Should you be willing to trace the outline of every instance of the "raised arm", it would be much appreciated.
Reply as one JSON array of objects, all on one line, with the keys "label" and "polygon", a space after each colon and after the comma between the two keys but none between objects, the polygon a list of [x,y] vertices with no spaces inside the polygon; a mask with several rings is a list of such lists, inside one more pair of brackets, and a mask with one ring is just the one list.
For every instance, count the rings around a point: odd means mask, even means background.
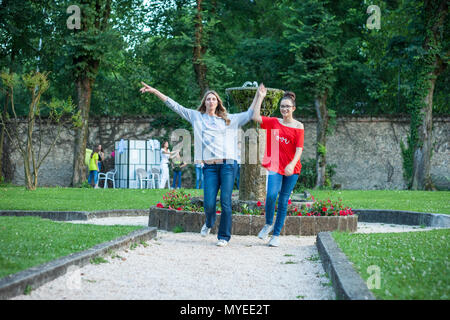
[{"label": "raised arm", "polygon": [[267,90],[263,84],[261,83],[258,88],[256,92],[255,96],[251,105],[250,108],[253,108],[253,111],[252,120],[261,124],[262,120],[260,113],[260,110],[262,102],[265,96],[266,96]]},{"label": "raised arm", "polygon": [[177,113],[182,117],[188,121],[192,123],[193,117],[194,117],[194,113],[197,112],[197,111],[183,107],[172,99],[162,93],[158,90],[150,86],[143,82],[140,83],[144,86],[140,90],[141,93],[149,92],[155,95],[162,101],[171,109]]},{"label": "raised arm", "polygon": [[145,87],[142,87],[140,90],[141,94],[142,93],[148,92],[153,94],[157,96],[158,98],[164,102],[166,102],[168,98],[168,97],[155,88],[152,87],[143,82],[140,83]]}]

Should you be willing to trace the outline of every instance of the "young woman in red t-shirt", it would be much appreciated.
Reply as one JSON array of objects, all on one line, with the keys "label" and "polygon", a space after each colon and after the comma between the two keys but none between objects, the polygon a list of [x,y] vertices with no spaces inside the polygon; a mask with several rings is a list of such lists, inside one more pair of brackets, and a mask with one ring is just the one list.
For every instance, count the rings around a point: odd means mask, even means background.
[{"label": "young woman in red t-shirt", "polygon": [[[274,117],[261,117],[260,112],[260,106],[255,107],[252,119],[260,124],[261,128],[267,130],[266,139],[266,148],[262,164],[268,171],[267,193],[265,207],[265,212],[266,224],[259,233],[258,237],[264,240],[268,237],[269,233],[273,231],[272,239],[269,242],[269,246],[278,246],[280,233],[283,227],[287,212],[288,200],[295,186],[301,170],[301,164],[300,160],[303,148],[304,136],[304,129],[303,124],[293,118],[293,113],[296,108],[295,101],[295,94],[292,92],[286,92],[280,102],[280,111],[283,117],[282,119]],[[278,208],[275,225],[273,221],[277,196],[278,198]],[[258,89],[264,98],[267,90],[263,86]]]}]

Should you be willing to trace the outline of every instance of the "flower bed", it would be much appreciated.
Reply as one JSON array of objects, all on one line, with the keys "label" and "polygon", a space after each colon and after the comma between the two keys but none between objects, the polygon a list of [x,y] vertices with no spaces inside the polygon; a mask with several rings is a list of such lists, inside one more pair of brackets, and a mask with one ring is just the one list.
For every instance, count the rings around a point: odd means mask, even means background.
[{"label": "flower bed", "polygon": [[[311,236],[323,231],[332,231],[336,230],[354,232],[357,228],[357,216],[353,214],[352,208],[344,207],[341,202],[322,201],[318,200],[313,202],[301,203],[290,201],[288,208],[288,213],[281,235],[294,235]],[[175,191],[170,191],[163,196],[163,201],[150,208],[149,219],[149,226],[153,226],[163,230],[171,230],[177,226],[186,232],[199,232],[205,221],[201,198],[192,198],[184,190],[180,189]],[[257,235],[265,223],[264,210],[264,203],[251,201],[244,202],[233,199],[232,234],[239,235]],[[217,233],[218,221],[210,232]],[[217,214],[221,214],[220,205],[218,205]]]}]

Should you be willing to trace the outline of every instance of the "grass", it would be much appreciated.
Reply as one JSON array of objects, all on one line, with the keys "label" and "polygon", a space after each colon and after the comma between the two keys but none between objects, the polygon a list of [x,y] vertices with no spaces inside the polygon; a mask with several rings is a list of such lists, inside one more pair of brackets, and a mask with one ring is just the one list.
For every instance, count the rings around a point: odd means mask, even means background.
[{"label": "grass", "polygon": [[[84,224],[61,223],[35,217],[0,217],[0,278],[50,261],[70,254],[88,249],[100,243],[106,242],[127,234],[143,227],[137,226],[103,226]],[[93,262],[97,263],[101,260],[98,259]]]},{"label": "grass", "polygon": [[[336,240],[366,281],[372,276],[367,271],[368,266],[378,266],[381,272],[381,288],[372,290],[376,297],[382,299],[449,299],[450,283],[449,249],[448,238],[450,229],[421,232],[386,234],[360,234],[332,233]],[[119,226],[99,226],[80,224],[60,223],[34,217],[0,217],[0,278],[72,253],[85,250],[99,243],[114,239],[141,227]],[[0,210],[86,211],[121,209],[146,209],[162,201],[162,196],[169,190],[150,189],[146,190],[130,189],[39,188],[35,191],[28,191],[23,187],[2,185],[0,189]],[[385,209],[450,214],[450,192],[442,191],[437,192],[376,190],[367,191],[345,190],[319,191],[311,190],[312,195],[318,199],[342,200],[344,205],[357,209]],[[190,189],[189,193],[194,196],[202,195],[203,191]],[[306,259],[310,261],[318,261],[319,257],[314,255]],[[285,263],[291,264],[291,259]]]},{"label": "grass", "polygon": [[[33,210],[56,211],[91,211],[121,209],[147,209],[161,201],[163,195],[169,190],[165,189],[105,189],[65,188],[58,187],[50,188],[39,188],[35,191],[27,191],[24,187],[12,186],[0,186],[0,210]],[[423,191],[372,190],[342,190],[318,191],[314,190],[310,193],[318,199],[342,200],[344,205],[357,209],[387,209],[450,214],[450,192],[446,191],[429,192]],[[203,195],[203,190],[191,189],[186,190],[194,196]]]},{"label": "grass", "polygon": [[[101,189],[79,188],[62,188],[58,187],[48,188],[39,188],[34,191],[28,191],[25,187],[9,186],[7,187],[0,187],[0,210],[22,210],[65,211],[94,211],[120,209],[148,209],[150,206],[155,205],[162,200],[162,196],[169,190],[165,189]],[[202,190],[193,189],[188,191],[193,195],[198,195],[202,194]]]},{"label": "grass", "polygon": [[450,296],[450,264],[449,260],[450,248],[449,238],[450,234],[450,229],[438,229],[436,230],[411,232],[403,233],[369,234],[352,234],[341,232],[333,232],[332,234],[338,245],[343,251],[372,291],[377,299],[396,300],[426,300],[430,299],[448,300]]},{"label": "grass", "polygon": [[342,199],[343,204],[354,209],[380,209],[399,210],[420,212],[435,213],[450,214],[450,191],[434,191],[436,192],[424,191],[392,190],[340,190],[320,191],[312,190],[311,193],[315,198],[322,200],[330,199],[331,201]]}]

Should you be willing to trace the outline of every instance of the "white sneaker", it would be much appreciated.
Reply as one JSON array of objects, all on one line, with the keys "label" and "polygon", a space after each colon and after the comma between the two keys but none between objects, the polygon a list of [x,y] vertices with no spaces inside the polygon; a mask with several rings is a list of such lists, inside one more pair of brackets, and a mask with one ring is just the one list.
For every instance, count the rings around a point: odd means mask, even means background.
[{"label": "white sneaker", "polygon": [[228,241],[221,239],[217,242],[217,243],[216,245],[220,247],[224,247],[227,246],[228,242]]},{"label": "white sneaker", "polygon": [[202,237],[206,237],[210,232],[211,228],[208,228],[205,223],[202,228],[200,233]]},{"label": "white sneaker", "polygon": [[279,236],[272,236],[271,240],[270,240],[268,245],[272,247],[278,247],[279,245]]},{"label": "white sneaker", "polygon": [[263,240],[266,240],[269,234],[273,229],[273,225],[270,225],[266,224],[261,230],[258,235],[258,239],[259,238]]}]

